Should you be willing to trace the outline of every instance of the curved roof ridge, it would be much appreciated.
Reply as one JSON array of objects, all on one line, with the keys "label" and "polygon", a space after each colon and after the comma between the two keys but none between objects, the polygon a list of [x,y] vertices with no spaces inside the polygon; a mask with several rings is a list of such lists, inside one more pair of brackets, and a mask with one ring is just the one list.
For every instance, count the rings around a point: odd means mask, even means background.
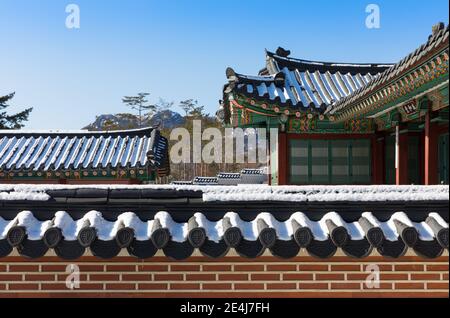
[{"label": "curved roof ridge", "polygon": [[64,135],[64,136],[69,135],[79,136],[80,135],[117,135],[121,134],[132,135],[143,135],[147,133],[150,133],[158,127],[146,127],[142,128],[123,130],[113,130],[91,131],[82,129],[78,130],[62,130],[58,129],[40,130],[0,130],[0,135],[53,135],[57,136]]},{"label": "curved roof ridge", "polygon": [[353,67],[379,67],[384,68],[393,66],[396,63],[358,63],[336,62],[330,62],[301,59],[297,58],[280,56],[275,53],[266,50],[266,56],[273,58],[279,61],[282,61],[302,64],[322,66],[330,66]]},{"label": "curved roof ridge", "polygon": [[240,79],[248,80],[267,81],[273,81],[275,77],[274,75],[248,75],[237,73],[236,72],[236,76]]}]

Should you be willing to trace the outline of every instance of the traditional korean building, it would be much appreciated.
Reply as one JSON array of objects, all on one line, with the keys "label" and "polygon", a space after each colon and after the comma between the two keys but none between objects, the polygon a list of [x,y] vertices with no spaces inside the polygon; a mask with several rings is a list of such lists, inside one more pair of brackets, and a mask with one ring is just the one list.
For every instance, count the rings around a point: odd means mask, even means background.
[{"label": "traditional korean building", "polygon": [[245,184],[250,185],[267,184],[267,173],[265,168],[257,169],[253,169],[245,168],[247,169],[242,169],[240,173],[224,172],[219,173],[216,177],[203,177],[197,176],[191,181],[175,181],[171,183],[174,185],[195,185],[212,186],[217,185],[223,186],[230,185],[228,186],[245,185]]},{"label": "traditional korean building", "polygon": [[274,53],[266,51],[266,67],[255,76],[242,75],[229,68],[226,72],[228,83],[225,87],[221,109],[218,113],[226,125],[234,127],[254,127],[279,128],[277,149],[271,153],[271,181],[272,185],[299,184],[428,184],[448,183],[448,103],[449,28],[440,23],[435,26],[427,42],[396,64],[357,64],[309,61],[290,57],[290,51],[280,48]]},{"label": "traditional korean building", "polygon": [[157,176],[165,176],[169,174],[168,144],[167,139],[161,136],[158,129],[149,128],[135,130],[95,132],[83,131],[22,131],[6,130],[0,131],[0,183],[46,183],[95,184],[104,183],[111,184],[144,183],[153,182]]},{"label": "traditional korean building", "polygon": [[[0,184],[0,297],[228,297],[233,298],[302,297],[449,297],[449,185],[429,185],[446,179],[438,174],[447,169],[448,155],[442,146],[448,139],[446,116],[448,109],[448,28],[438,25],[427,43],[396,65],[324,63],[292,59],[284,49],[266,53],[267,65],[257,76],[243,76],[229,69],[222,113],[225,123],[232,126],[279,128],[278,148],[271,155],[271,184],[303,184],[289,187],[253,185],[266,180],[262,170],[245,169],[238,174],[223,173],[213,178],[202,178],[170,185],[54,185]],[[113,183],[119,180],[129,182],[129,175],[144,175],[142,181],[151,180],[160,169],[167,174],[167,141],[153,129],[135,131],[66,134],[57,133],[39,134],[7,131],[0,134],[0,165],[3,181],[24,183],[43,182],[58,172],[78,177],[65,179],[66,183],[93,179]],[[375,183],[412,183],[418,180],[428,185],[365,185]]]}]

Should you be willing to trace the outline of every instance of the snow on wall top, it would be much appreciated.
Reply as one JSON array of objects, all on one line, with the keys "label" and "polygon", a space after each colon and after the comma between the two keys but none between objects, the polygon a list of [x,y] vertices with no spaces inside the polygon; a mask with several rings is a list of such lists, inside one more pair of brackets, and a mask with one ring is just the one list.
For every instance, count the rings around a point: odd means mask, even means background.
[{"label": "snow on wall top", "polygon": [[416,185],[406,186],[379,185],[375,186],[273,186],[261,185],[229,186],[163,185],[132,185],[128,186],[120,185],[38,185],[21,184],[23,185],[0,185],[0,201],[15,201],[19,200],[40,201],[46,201],[50,199],[49,191],[62,190],[130,190],[175,191],[175,196],[183,197],[186,191],[200,192],[204,202],[225,201],[287,201],[291,202],[320,201],[419,201],[445,201],[449,199],[449,185],[421,186]]}]

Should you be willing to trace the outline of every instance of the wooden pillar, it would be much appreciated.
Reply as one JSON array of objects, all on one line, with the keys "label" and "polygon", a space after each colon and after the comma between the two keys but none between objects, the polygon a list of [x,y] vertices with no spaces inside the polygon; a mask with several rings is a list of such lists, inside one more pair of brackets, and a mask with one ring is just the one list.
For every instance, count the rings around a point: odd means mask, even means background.
[{"label": "wooden pillar", "polygon": [[287,133],[283,132],[280,132],[278,136],[278,185],[287,185],[288,181],[288,158]]},{"label": "wooden pillar", "polygon": [[419,184],[423,185],[424,183],[424,169],[421,168],[424,167],[424,133],[423,131],[417,134],[419,139],[418,152],[418,159],[419,179]]},{"label": "wooden pillar", "polygon": [[268,181],[268,185],[271,186],[272,184],[272,170],[271,147],[271,142],[270,127],[267,127],[266,138],[266,156],[267,160],[268,176],[267,175]]},{"label": "wooden pillar", "polygon": [[428,110],[425,117],[424,146],[424,184],[429,185],[438,184],[438,170],[437,166],[438,158],[438,147],[436,130],[434,126],[431,122],[431,110]]},{"label": "wooden pillar", "polygon": [[379,134],[377,134],[371,138],[372,148],[372,154],[371,158],[372,162],[372,183],[376,185],[383,184],[384,182],[384,158],[385,160],[384,151],[384,141]]},{"label": "wooden pillar", "polygon": [[400,127],[398,124],[396,127],[396,161],[395,165],[396,169],[396,185],[405,185],[409,183],[408,176],[408,133],[400,133]]}]

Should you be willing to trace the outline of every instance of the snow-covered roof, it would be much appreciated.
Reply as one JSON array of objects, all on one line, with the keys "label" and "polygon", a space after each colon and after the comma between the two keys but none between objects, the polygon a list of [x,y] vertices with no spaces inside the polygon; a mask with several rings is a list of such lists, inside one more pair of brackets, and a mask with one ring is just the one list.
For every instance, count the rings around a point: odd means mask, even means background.
[{"label": "snow-covered roof", "polygon": [[161,167],[166,159],[168,144],[166,139],[160,135],[158,129],[146,128],[146,129],[115,131],[90,132],[86,131],[40,131],[4,130],[0,131],[0,172],[26,172],[61,171],[91,169],[110,169],[146,167],[150,165]]},{"label": "snow-covered roof", "polygon": [[260,213],[253,220],[245,221],[236,212],[228,212],[219,219],[211,220],[201,213],[195,213],[185,222],[176,222],[171,213],[160,211],[151,218],[143,219],[132,212],[121,213],[113,220],[98,211],[86,212],[82,218],[75,220],[68,212],[60,211],[49,218],[39,219],[31,211],[21,211],[14,219],[6,220],[0,217],[0,258],[9,255],[15,247],[21,255],[31,258],[43,257],[51,248],[60,257],[66,259],[76,259],[82,256],[87,248],[96,256],[103,258],[110,258],[118,255],[122,249],[126,249],[130,255],[143,259],[155,255],[158,250],[162,250],[167,256],[176,259],[186,259],[198,248],[204,255],[214,258],[223,257],[232,248],[243,257],[254,258],[260,256],[268,249],[273,255],[284,258],[296,257],[303,248],[313,257],[326,258],[333,256],[339,248],[350,257],[365,258],[375,249],[383,256],[396,258],[403,256],[410,247],[421,257],[434,258],[440,256],[448,246],[448,224],[438,213],[429,213],[425,219],[415,223],[403,212],[393,213],[387,221],[377,219],[372,213],[361,213],[356,216],[356,221],[345,221],[342,216],[335,212],[328,213],[318,220],[312,220],[301,212],[292,213],[287,220],[278,220],[274,214]]},{"label": "snow-covered roof", "polygon": [[226,72],[229,82],[225,89],[225,95],[235,92],[263,103],[276,104],[282,107],[289,107],[301,111],[310,109],[314,111],[324,112],[328,107],[363,87],[373,80],[382,72],[389,68],[393,64],[370,64],[340,63],[320,62],[296,59],[288,57],[291,52],[279,48],[276,53],[266,52],[266,68],[257,76],[250,76],[237,73],[229,67]]},{"label": "snow-covered roof", "polygon": [[247,169],[242,169],[240,173],[226,172],[221,172],[217,174],[217,177],[203,177],[199,176],[194,178],[194,180],[190,181],[174,181],[173,184],[178,185],[186,184],[190,184],[208,186],[215,185],[220,186],[241,185],[245,184],[252,185],[259,185],[266,184],[268,180],[267,169],[265,168],[253,169],[245,168]]},{"label": "snow-covered roof", "polygon": [[[408,72],[421,65],[429,64],[434,66],[435,62],[426,62],[438,52],[446,49],[442,59],[438,57],[438,63],[447,63],[447,69],[448,67],[448,62],[449,32],[450,28],[448,24],[446,28],[442,22],[432,28],[434,28],[433,34],[429,36],[428,41],[420,46],[399,62],[386,70],[375,80],[353,92],[344,98],[336,102],[336,103],[333,107],[327,111],[332,114],[341,112],[346,109],[355,104],[362,101],[382,87],[385,87],[394,80],[402,77]],[[402,86],[409,86],[402,83]],[[429,65],[424,67],[429,69]],[[448,79],[448,71],[447,73],[447,81]],[[408,83],[408,78],[405,82]]]},{"label": "snow-covered roof", "polygon": [[191,182],[195,185],[214,185],[218,184],[218,178],[216,177],[206,177],[198,176],[194,178],[195,179]]},{"label": "snow-covered roof", "polygon": [[152,257],[160,248],[167,256],[177,259],[188,258],[197,248],[204,254],[214,258],[224,256],[233,247],[241,256],[253,258],[259,256],[267,249],[274,255],[287,258],[297,256],[302,248],[313,256],[323,258],[331,257],[340,247],[348,256],[362,258],[369,255],[375,249],[384,256],[401,257],[410,247],[419,255],[432,258],[441,255],[448,246],[448,212],[449,186],[296,186],[274,187],[261,185],[221,186],[171,185],[100,186],[42,185],[0,185],[0,257],[9,255],[15,247],[21,255],[28,257],[40,257],[50,249],[63,259],[75,259],[83,255],[88,247],[94,255],[104,258],[114,257],[125,247],[131,255],[141,258]]}]

